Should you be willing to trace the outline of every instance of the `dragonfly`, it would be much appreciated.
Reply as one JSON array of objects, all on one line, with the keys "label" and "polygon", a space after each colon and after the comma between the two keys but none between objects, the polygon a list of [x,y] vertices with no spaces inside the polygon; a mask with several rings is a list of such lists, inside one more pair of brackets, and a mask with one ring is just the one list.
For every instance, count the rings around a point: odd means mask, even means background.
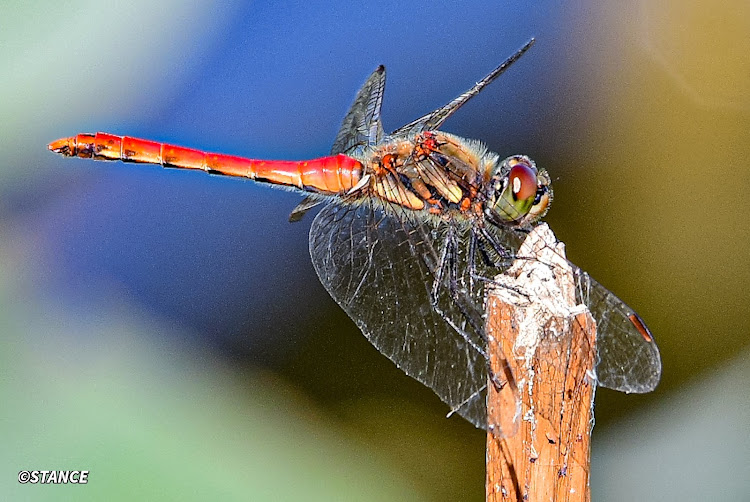
[{"label": "dragonfly", "polygon": [[[488,380],[484,303],[486,291],[496,275],[508,269],[526,235],[541,222],[553,198],[550,175],[526,155],[513,155],[503,159],[480,143],[438,129],[454,113],[514,64],[535,43],[533,38],[481,80],[448,103],[386,135],[380,118],[385,86],[385,67],[379,66],[361,87],[337,134],[329,156],[302,161],[253,159],[204,151],[108,133],[80,134],[50,142],[48,149],[64,156],[162,165],[166,168],[193,169],[217,175],[239,177],[301,192],[305,197],[291,213],[289,221],[299,221],[310,208],[323,204],[310,226],[309,247],[312,263],[323,286],[378,350],[407,374],[433,390],[455,412],[479,428],[487,428],[486,396]],[[577,303],[586,305],[597,324],[596,384],[627,393],[642,393],[654,390],[661,376],[661,359],[654,337],[636,312],[579,268],[570,263],[575,278]]]}]

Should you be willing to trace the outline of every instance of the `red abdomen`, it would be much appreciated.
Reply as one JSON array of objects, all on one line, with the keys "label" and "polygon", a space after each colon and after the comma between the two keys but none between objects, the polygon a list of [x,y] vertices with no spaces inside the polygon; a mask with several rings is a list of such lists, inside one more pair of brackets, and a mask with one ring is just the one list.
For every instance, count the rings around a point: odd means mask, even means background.
[{"label": "red abdomen", "polygon": [[168,168],[195,169],[215,174],[242,177],[268,183],[295,187],[305,191],[332,194],[343,194],[349,191],[362,179],[362,164],[357,160],[342,154],[302,161],[260,160],[221,154],[216,154],[168,144],[124,136],[118,136],[100,132],[95,134],[82,134],[57,140],[47,145],[50,150],[65,156],[74,156],[99,160],[119,160],[127,162],[158,164]]}]

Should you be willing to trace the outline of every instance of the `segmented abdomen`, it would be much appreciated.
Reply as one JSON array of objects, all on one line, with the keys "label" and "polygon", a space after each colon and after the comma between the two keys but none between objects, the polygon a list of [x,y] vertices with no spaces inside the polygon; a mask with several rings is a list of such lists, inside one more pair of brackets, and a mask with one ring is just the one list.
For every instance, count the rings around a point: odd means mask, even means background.
[{"label": "segmented abdomen", "polygon": [[99,132],[95,134],[80,134],[52,142],[47,146],[51,151],[67,156],[74,156],[99,160],[119,160],[127,162],[158,164],[168,168],[194,169],[216,174],[249,178],[258,181],[298,188],[305,191],[329,194],[343,194],[349,191],[362,179],[362,164],[357,160],[342,154],[303,161],[260,160],[222,154],[216,154],[169,144]]}]

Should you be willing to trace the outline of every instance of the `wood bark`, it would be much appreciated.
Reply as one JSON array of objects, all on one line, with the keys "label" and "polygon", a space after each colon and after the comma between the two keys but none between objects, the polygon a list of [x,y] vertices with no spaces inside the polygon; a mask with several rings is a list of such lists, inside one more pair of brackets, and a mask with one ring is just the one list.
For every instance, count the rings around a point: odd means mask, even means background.
[{"label": "wood bark", "polygon": [[589,501],[590,439],[593,422],[594,375],[596,330],[594,322],[586,307],[576,305],[572,272],[564,259],[564,248],[550,233],[539,241],[531,234],[519,254],[524,256],[501,278],[497,278],[498,285],[488,296],[487,306],[488,322],[487,329],[490,364],[487,399],[488,414],[486,495],[488,501]]}]

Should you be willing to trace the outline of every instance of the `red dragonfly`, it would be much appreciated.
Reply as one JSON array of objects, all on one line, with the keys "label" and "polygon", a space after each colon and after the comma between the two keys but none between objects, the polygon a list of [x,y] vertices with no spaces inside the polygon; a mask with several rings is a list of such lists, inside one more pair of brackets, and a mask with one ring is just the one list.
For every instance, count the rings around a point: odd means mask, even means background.
[{"label": "red dragonfly", "polygon": [[[334,142],[330,156],[302,161],[258,160],[214,153],[107,133],[80,134],[49,143],[49,150],[66,156],[156,164],[164,167],[201,170],[213,174],[241,177],[303,192],[307,197],[291,212],[290,221],[298,221],[312,206],[327,204],[315,217],[310,232],[310,255],[321,282],[374,346],[408,374],[433,389],[451,409],[482,429],[488,427],[485,400],[488,367],[484,326],[484,291],[491,278],[509,267],[523,239],[547,211],[553,197],[549,175],[524,154],[502,159],[478,142],[437,130],[446,119],[516,62],[533,45],[533,39],[475,85],[445,105],[386,135],[380,121],[385,82],[385,67],[376,68],[359,91]],[[658,384],[661,372],[660,353],[648,328],[631,308],[573,264],[577,301],[586,305],[597,322],[598,384],[625,392],[649,392]]]}]

